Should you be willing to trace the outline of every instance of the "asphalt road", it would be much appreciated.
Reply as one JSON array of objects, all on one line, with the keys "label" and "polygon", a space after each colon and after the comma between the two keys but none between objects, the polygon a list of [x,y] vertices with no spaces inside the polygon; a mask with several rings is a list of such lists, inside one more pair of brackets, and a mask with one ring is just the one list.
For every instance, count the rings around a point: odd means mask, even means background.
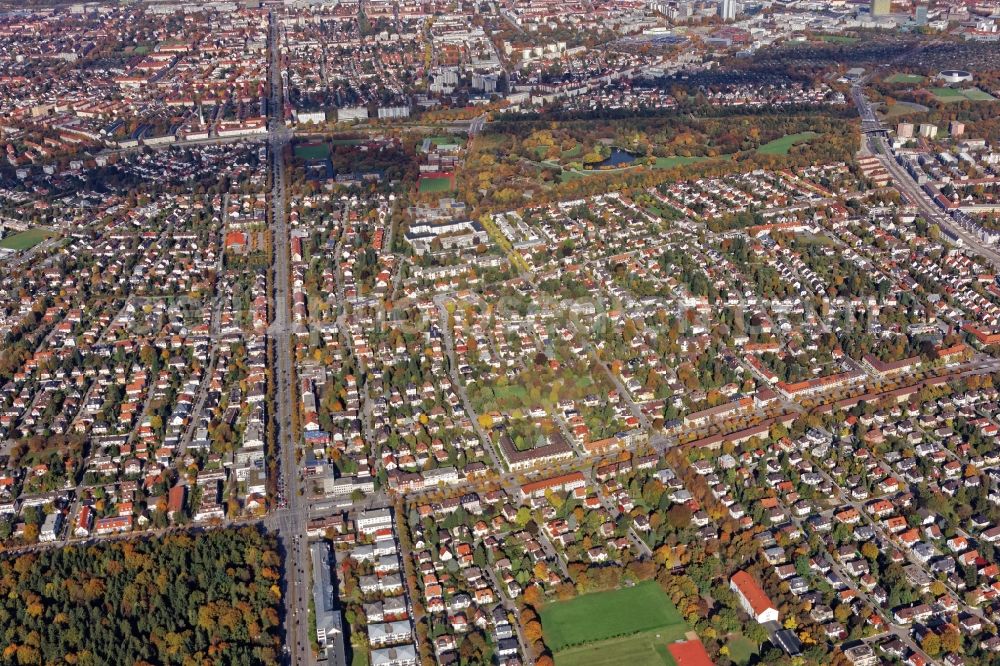
[{"label": "asphalt road", "polygon": [[271,202],[272,210],[272,310],[273,316],[269,336],[273,346],[274,372],[273,402],[271,411],[272,427],[276,429],[279,464],[279,488],[283,487],[282,495],[287,506],[277,508],[265,523],[277,532],[284,558],[285,644],[288,662],[300,666],[308,666],[314,662],[309,632],[308,611],[310,595],[310,561],[307,546],[307,501],[303,495],[303,480],[298,469],[291,416],[293,390],[292,345],[290,307],[290,245],[285,196],[285,168],[284,153],[292,134],[283,124],[283,96],[281,84],[278,19],[271,13],[269,43],[271,63],[269,68],[270,90],[268,142],[272,180]]}]

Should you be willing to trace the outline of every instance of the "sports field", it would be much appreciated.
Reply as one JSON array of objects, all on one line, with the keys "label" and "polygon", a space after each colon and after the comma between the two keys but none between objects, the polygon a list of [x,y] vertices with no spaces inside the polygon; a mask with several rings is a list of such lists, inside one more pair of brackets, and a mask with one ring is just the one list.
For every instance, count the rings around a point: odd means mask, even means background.
[{"label": "sports field", "polygon": [[677,666],[669,652],[667,644],[684,638],[686,627],[670,627],[652,630],[625,637],[608,640],[567,649],[554,654],[555,666]]},{"label": "sports field", "polygon": [[895,73],[886,79],[885,78],[886,83],[895,84],[913,84],[922,82],[926,78],[920,75],[900,73]]},{"label": "sports field", "polygon": [[587,594],[568,601],[548,604],[540,612],[546,644],[554,651],[557,666],[616,664],[633,666],[674,664],[666,648],[667,643],[682,638],[689,629],[680,614],[660,586],[654,582],[646,582],[630,588]]},{"label": "sports field", "polygon": [[958,89],[942,87],[928,89],[931,94],[939,101],[944,103],[959,102],[966,100],[975,101],[995,101],[993,96],[977,88]]},{"label": "sports field", "polygon": [[420,194],[428,193],[441,193],[453,190],[453,177],[442,176],[440,177],[420,177],[418,190]]},{"label": "sports field", "polygon": [[308,143],[295,146],[294,153],[297,158],[305,160],[321,160],[329,157],[330,151],[329,145],[325,143]]},{"label": "sports field", "polygon": [[43,229],[34,228],[3,238],[0,242],[0,248],[12,250],[21,251],[29,249],[40,243],[46,239],[55,235],[48,231]]},{"label": "sports field", "polygon": [[760,154],[769,155],[787,155],[792,147],[797,144],[807,142],[818,136],[815,132],[807,131],[781,137],[765,144],[759,147],[756,151]]},{"label": "sports field", "polygon": [[964,96],[971,101],[995,101],[996,99],[994,96],[978,88],[969,88],[962,91]]}]

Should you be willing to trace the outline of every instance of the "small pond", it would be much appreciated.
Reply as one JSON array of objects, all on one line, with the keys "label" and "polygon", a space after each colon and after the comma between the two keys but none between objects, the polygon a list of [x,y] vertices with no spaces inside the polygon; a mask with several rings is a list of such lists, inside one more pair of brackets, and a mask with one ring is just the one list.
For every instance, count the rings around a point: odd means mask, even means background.
[{"label": "small pond", "polygon": [[610,156],[596,165],[596,168],[615,168],[625,166],[635,161],[636,157],[632,154],[626,151],[617,148],[613,148]]}]

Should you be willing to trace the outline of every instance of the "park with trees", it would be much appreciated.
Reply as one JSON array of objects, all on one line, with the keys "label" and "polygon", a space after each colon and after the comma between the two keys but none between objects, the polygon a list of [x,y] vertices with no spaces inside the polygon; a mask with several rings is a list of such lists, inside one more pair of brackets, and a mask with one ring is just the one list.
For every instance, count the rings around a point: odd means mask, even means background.
[{"label": "park with trees", "polygon": [[150,665],[155,664],[257,664],[278,662],[281,594],[279,584],[282,564],[275,537],[250,526],[236,529],[178,532],[162,536],[27,552],[0,559],[0,625],[4,626],[0,662],[6,664]]}]

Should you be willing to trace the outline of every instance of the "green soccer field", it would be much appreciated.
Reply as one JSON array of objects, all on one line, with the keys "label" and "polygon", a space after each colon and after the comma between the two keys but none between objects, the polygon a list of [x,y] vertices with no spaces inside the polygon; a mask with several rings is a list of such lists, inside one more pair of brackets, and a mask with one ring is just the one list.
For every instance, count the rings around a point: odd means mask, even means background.
[{"label": "green soccer field", "polygon": [[977,88],[958,89],[943,87],[936,88],[930,88],[929,92],[933,94],[938,101],[946,103],[959,102],[966,100],[975,101],[995,101],[993,96]]},{"label": "green soccer field", "polygon": [[669,652],[667,644],[685,638],[686,626],[669,626],[664,628],[643,632],[630,636],[608,640],[567,649],[554,654],[555,666],[677,666]]},{"label": "green soccer field", "polygon": [[971,101],[995,101],[996,99],[994,96],[978,88],[970,88],[962,91],[964,96]]},{"label": "green soccer field", "polygon": [[[540,612],[546,644],[556,653],[573,647],[615,639],[616,650],[624,649],[619,644],[627,645],[637,642],[649,643],[649,638],[638,641],[637,634],[658,630],[665,643],[683,636],[688,629],[679,612],[659,585],[653,582],[647,582],[630,588],[584,595],[568,601],[548,604]],[[635,637],[636,641],[624,640]],[[560,663],[571,663],[562,659]]]},{"label": "green soccer field", "polygon": [[294,152],[296,157],[305,160],[317,160],[326,159],[330,154],[330,148],[328,144],[324,143],[316,144],[301,144],[295,147]]},{"label": "green soccer field", "polygon": [[52,237],[54,234],[43,229],[39,229],[35,228],[6,237],[0,240],[0,248],[21,251],[29,249],[40,243],[46,239]]},{"label": "green soccer field", "polygon": [[886,79],[885,78],[886,83],[895,84],[910,84],[921,83],[924,79],[924,77],[920,75],[900,73],[896,73]]},{"label": "green soccer field", "polygon": [[930,88],[929,91],[938,101],[947,102],[961,101],[965,98],[959,91],[951,88],[939,87],[937,88]]},{"label": "green soccer field", "polygon": [[447,177],[431,177],[429,178],[421,178],[419,182],[419,191],[421,194],[428,193],[438,193],[447,192],[452,189],[451,178]]}]

